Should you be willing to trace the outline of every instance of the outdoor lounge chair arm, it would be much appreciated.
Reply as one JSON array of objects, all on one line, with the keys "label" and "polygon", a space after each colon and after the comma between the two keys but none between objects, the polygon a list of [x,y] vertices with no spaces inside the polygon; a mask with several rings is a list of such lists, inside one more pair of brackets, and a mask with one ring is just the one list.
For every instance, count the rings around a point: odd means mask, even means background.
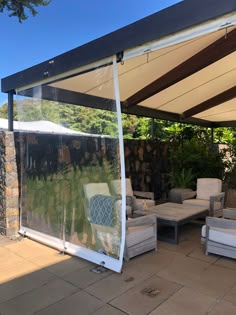
[{"label": "outdoor lounge chair arm", "polygon": [[228,208],[224,209],[223,210],[223,218],[227,219],[236,220],[236,209]]},{"label": "outdoor lounge chair arm", "polygon": [[150,199],[154,200],[154,193],[152,192],[136,191],[133,191],[134,196],[138,197],[136,198],[141,198]]},{"label": "outdoor lounge chair arm", "polygon": [[213,199],[220,198],[224,198],[225,194],[225,192],[220,192],[222,193],[215,194],[210,196],[210,198],[215,198]]},{"label": "outdoor lounge chair arm", "polygon": [[132,219],[126,221],[126,228],[131,227],[138,226],[151,225],[155,225],[156,227],[156,220],[157,222],[156,215],[144,215],[146,216],[142,216]]},{"label": "outdoor lounge chair arm", "polygon": [[[210,205],[209,212],[210,216],[222,216],[223,212],[224,204],[225,193],[223,192],[221,193],[210,196]],[[215,206],[216,204],[216,208]]]},{"label": "outdoor lounge chair arm", "polygon": [[90,220],[90,213],[89,204],[87,199],[83,197],[82,200],[83,206],[85,213],[85,214],[87,218],[89,222]]},{"label": "outdoor lounge chair arm", "polygon": [[207,217],[206,220],[206,228],[213,228],[228,229],[236,229],[236,221],[234,220],[225,219],[221,218],[211,217]]}]

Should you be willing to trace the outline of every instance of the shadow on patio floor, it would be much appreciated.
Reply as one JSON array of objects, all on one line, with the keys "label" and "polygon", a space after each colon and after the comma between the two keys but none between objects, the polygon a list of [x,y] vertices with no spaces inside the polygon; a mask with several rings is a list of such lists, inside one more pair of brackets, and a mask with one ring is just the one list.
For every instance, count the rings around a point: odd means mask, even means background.
[{"label": "shadow on patio floor", "polygon": [[166,243],[158,242],[158,252],[150,252],[135,258],[124,264],[123,272],[118,274],[108,270],[99,274],[92,272],[93,264],[84,260],[66,255],[61,255],[55,250],[28,239],[24,239],[18,242],[7,242],[0,247],[0,259],[1,263],[0,276],[0,315],[16,315],[38,314],[42,315],[55,314],[69,315],[78,314],[112,315],[133,314],[138,315],[149,314],[153,315],[158,314],[208,314],[212,315],[221,314],[236,314],[236,261],[213,255],[205,256],[203,248],[200,242],[200,225],[189,224],[183,227],[179,246]]}]

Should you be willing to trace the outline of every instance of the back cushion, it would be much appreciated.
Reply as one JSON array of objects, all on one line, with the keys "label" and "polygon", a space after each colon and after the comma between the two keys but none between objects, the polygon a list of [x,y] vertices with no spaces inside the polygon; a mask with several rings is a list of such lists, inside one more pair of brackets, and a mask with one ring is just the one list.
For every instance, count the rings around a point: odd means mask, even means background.
[{"label": "back cushion", "polygon": [[117,179],[119,180],[112,180],[110,184],[112,193],[115,195],[121,195],[121,180]]},{"label": "back cushion", "polygon": [[91,183],[84,185],[84,190],[85,196],[90,202],[91,197],[93,197],[95,195],[110,195],[110,193],[109,188],[107,183]]},{"label": "back cushion", "polygon": [[[113,194],[120,195],[121,195],[121,180],[119,179],[117,180],[115,180],[111,181],[111,187]],[[130,179],[128,178],[126,178],[126,195],[129,196],[133,196],[133,192]]]},{"label": "back cushion", "polygon": [[220,179],[214,178],[198,178],[197,181],[197,199],[202,199],[209,200],[211,196],[219,193],[222,192],[222,182]]},{"label": "back cushion", "polygon": [[133,196],[133,191],[130,179],[128,178],[126,178],[126,195],[129,196]]}]

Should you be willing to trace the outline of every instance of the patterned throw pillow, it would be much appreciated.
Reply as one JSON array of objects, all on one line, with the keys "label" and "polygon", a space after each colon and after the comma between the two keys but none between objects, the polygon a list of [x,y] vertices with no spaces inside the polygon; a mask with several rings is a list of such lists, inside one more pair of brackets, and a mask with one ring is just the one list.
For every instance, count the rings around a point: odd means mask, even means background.
[{"label": "patterned throw pillow", "polygon": [[115,213],[115,209],[114,205],[117,200],[120,199],[116,196],[100,195],[94,195],[90,200],[90,209],[91,223],[92,223],[105,226],[114,227],[116,223],[117,219]]}]

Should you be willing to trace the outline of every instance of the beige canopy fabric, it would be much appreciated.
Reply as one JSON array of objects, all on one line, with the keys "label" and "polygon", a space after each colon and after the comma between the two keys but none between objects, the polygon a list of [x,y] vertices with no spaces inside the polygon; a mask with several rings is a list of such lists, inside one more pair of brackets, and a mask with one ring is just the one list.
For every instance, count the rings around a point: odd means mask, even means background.
[{"label": "beige canopy fabric", "polygon": [[[120,94],[122,102],[127,102],[127,107],[132,108],[133,104],[132,99],[136,96],[140,101],[138,105],[155,110],[178,114],[182,117],[184,123],[185,118],[192,117],[197,118],[211,122],[224,122],[236,120],[236,51],[228,51],[228,42],[234,41],[236,44],[236,27],[232,27],[226,30],[224,29],[184,42],[124,61],[124,63],[119,63],[119,74]],[[94,75],[94,71],[57,82],[50,85],[57,88],[73,91],[110,99],[112,98],[110,86],[112,79],[98,83],[99,71],[103,72],[103,69],[97,69]],[[212,59],[208,57],[215,49],[215,62],[208,64]],[[154,95],[148,96],[150,86],[152,86],[152,94],[156,91]],[[169,85],[166,89],[163,81],[169,81]],[[193,71],[197,68],[201,68],[197,71]],[[225,57],[220,58],[223,54]],[[216,44],[220,42],[220,46]]]}]

